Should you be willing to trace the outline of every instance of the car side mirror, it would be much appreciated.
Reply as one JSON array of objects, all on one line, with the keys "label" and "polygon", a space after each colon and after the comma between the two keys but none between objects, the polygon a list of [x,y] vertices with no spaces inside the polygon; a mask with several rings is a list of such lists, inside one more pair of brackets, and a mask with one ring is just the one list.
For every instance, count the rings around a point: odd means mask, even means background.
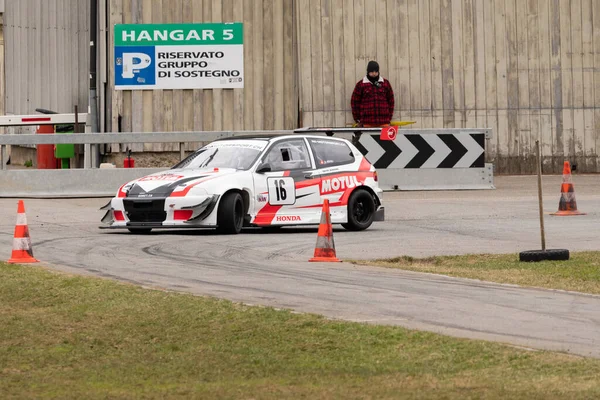
[{"label": "car side mirror", "polygon": [[273,171],[269,163],[264,163],[260,165],[259,165],[258,169],[257,167],[256,173],[260,173],[260,174]]}]

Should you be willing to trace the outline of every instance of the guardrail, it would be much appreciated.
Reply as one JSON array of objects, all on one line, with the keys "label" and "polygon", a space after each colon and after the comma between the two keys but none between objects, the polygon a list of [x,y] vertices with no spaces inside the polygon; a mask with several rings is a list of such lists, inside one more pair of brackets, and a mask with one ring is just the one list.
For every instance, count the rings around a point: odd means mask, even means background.
[{"label": "guardrail", "polygon": [[179,143],[181,158],[184,153],[184,144],[191,142],[208,142],[228,137],[241,136],[294,134],[294,131],[209,131],[205,132],[153,132],[145,133],[141,132],[129,133],[79,133],[66,135],[62,134],[11,134],[0,135],[0,149],[2,169],[6,169],[6,145],[71,144],[84,144],[84,168],[93,168],[97,165],[95,146],[99,144],[150,143]]}]

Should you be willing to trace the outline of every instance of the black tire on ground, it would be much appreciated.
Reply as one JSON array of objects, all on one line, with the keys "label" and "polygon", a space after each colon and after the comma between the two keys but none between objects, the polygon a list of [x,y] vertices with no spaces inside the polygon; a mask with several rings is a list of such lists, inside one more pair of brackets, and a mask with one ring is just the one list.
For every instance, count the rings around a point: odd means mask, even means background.
[{"label": "black tire on ground", "polygon": [[149,234],[152,230],[152,228],[128,228],[129,232],[135,234]]},{"label": "black tire on ground", "polygon": [[217,216],[217,232],[224,234],[239,234],[242,228],[244,220],[244,205],[242,197],[238,192],[231,192],[224,195],[219,205]]},{"label": "black tire on ground", "polygon": [[376,207],[373,197],[369,192],[363,189],[357,189],[350,196],[348,204],[348,222],[341,225],[346,229],[352,231],[361,231],[367,229],[372,223],[375,217]]},{"label": "black tire on ground", "polygon": [[524,251],[519,253],[519,260],[523,262],[537,262],[547,260],[569,260],[569,250],[563,249],[547,249],[545,250],[532,250]]}]

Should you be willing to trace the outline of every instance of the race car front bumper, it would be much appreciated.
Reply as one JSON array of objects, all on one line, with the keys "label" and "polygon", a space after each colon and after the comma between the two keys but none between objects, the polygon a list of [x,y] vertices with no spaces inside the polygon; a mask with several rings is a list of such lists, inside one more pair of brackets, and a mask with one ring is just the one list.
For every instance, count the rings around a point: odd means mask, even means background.
[{"label": "race car front bumper", "polygon": [[[107,225],[100,228],[140,228],[195,227],[215,224],[206,221],[208,216],[213,212],[220,196],[216,195],[188,197],[184,199],[158,198],[145,199],[135,198],[114,198],[105,206],[100,208],[107,211],[101,222]],[[177,218],[176,213],[180,211],[190,211],[190,214],[183,219]],[[115,218],[115,213],[119,213],[119,219]]]}]

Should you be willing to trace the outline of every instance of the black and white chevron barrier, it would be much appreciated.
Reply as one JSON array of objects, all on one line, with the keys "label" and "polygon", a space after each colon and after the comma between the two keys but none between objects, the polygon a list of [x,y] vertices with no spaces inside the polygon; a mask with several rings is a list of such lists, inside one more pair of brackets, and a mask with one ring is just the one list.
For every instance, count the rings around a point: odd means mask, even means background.
[{"label": "black and white chevron barrier", "polygon": [[381,140],[379,134],[363,133],[360,138],[359,142],[355,144],[364,156],[378,169],[395,168],[483,168],[485,153],[485,133],[438,133],[424,134],[399,132],[395,141]]},{"label": "black and white chevron barrier", "polygon": [[335,135],[349,139],[354,136],[353,143],[358,149],[377,170],[381,188],[389,190],[443,190],[466,189],[493,189],[493,165],[485,162],[486,139],[492,138],[492,129],[457,128],[447,129],[407,129],[401,128],[393,141],[380,139],[381,128],[310,128],[295,129],[295,132],[310,133],[325,133],[329,136]]}]

